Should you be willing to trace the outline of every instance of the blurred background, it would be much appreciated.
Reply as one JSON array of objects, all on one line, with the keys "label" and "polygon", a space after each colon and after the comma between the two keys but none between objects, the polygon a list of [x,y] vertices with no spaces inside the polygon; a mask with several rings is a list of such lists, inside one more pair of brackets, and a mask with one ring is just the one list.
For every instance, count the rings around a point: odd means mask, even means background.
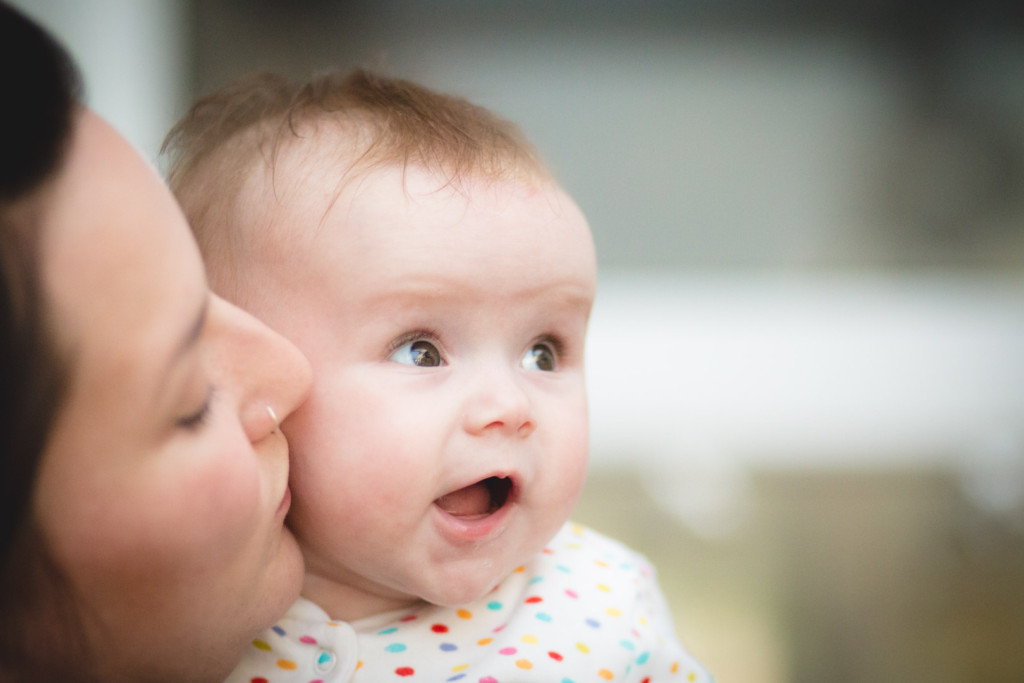
[{"label": "blurred background", "polygon": [[723,682],[1024,681],[1024,161],[1024,4],[1007,0],[865,1],[811,0],[293,0],[16,0],[65,40],[85,69],[90,102],[154,161],[162,137],[190,100],[254,69],[275,70],[301,78],[330,67],[371,66],[467,97],[517,121],[591,220],[602,269],[588,352],[593,427],[591,475],[576,517],[644,551],[657,565],[683,641]]}]

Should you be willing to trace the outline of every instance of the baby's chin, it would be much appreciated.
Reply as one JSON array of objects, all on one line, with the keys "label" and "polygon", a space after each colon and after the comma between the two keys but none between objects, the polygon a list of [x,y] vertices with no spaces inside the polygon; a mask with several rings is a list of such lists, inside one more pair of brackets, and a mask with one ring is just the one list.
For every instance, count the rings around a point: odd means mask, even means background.
[{"label": "baby's chin", "polygon": [[504,576],[499,576],[486,581],[476,580],[457,582],[444,587],[439,587],[435,590],[423,591],[420,597],[426,603],[443,607],[458,607],[474,603],[491,593],[501,582]]}]

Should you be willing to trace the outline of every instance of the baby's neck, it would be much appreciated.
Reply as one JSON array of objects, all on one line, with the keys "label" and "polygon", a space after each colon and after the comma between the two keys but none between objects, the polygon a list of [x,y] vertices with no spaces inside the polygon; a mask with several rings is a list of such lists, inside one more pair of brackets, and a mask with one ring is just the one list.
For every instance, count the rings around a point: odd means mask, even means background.
[{"label": "baby's neck", "polygon": [[334,581],[308,572],[304,580],[302,596],[319,606],[334,620],[352,622],[368,617],[400,609],[423,604],[422,600],[409,596],[388,596],[380,595]]}]

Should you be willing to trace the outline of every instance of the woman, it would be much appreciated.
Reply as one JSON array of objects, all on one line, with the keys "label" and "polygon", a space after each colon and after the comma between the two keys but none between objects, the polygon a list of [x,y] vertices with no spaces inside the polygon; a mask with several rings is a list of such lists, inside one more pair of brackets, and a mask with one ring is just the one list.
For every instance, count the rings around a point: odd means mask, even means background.
[{"label": "woman", "polygon": [[177,205],[154,172],[106,123],[76,102],[75,73],[63,51],[34,24],[0,4],[0,64],[4,70],[0,170],[0,416],[4,447],[0,462],[0,680],[218,680],[226,676],[253,635],[270,624],[298,595],[303,567],[297,545],[283,523],[289,505],[287,443],[277,426],[305,396],[309,383],[309,365],[288,342],[208,291],[200,258]]}]

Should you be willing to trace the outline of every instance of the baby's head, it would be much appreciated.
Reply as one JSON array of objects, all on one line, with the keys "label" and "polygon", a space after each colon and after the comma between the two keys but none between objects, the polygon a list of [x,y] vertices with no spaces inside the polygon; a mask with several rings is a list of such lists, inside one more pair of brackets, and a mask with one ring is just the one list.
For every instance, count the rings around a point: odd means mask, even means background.
[{"label": "baby's head", "polygon": [[308,568],[305,594],[337,618],[354,619],[419,600],[452,606],[478,599],[548,542],[568,517],[582,486],[589,445],[583,366],[585,332],[595,289],[596,263],[589,227],[576,205],[552,180],[513,126],[462,100],[440,95],[412,84],[357,72],[344,79],[329,75],[299,89],[270,76],[248,81],[198,103],[169,137],[175,160],[170,179],[203,246],[213,289],[245,307],[296,342],[315,369],[312,396],[283,426],[292,447],[292,527],[303,547]]}]

